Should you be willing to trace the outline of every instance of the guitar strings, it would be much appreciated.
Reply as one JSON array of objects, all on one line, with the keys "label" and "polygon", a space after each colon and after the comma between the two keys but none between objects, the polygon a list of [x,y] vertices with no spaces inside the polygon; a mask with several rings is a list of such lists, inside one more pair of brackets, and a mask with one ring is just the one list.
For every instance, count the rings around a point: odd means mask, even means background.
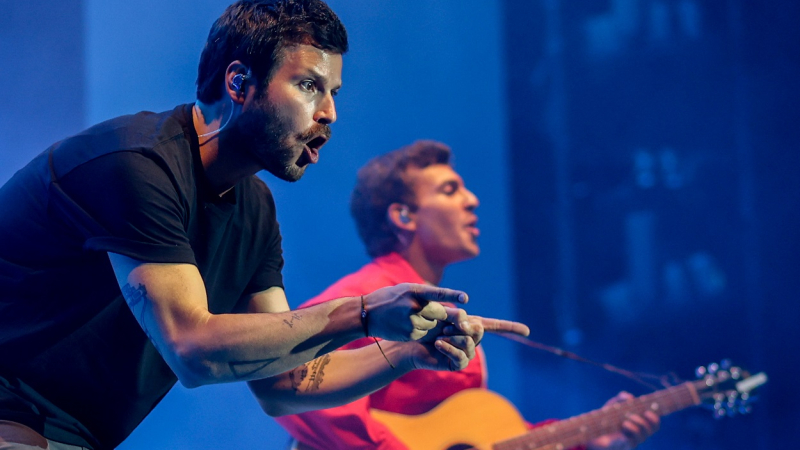
[{"label": "guitar strings", "polygon": [[[674,385],[679,379],[675,374],[671,374],[663,376],[659,376],[647,373],[629,371],[610,364],[597,362],[557,347],[550,346],[510,333],[494,333],[510,340],[535,349],[551,353],[564,358],[599,367],[605,370],[622,376],[649,388],[654,391],[661,388],[645,380],[646,379],[656,380],[660,382],[663,387],[669,387]],[[673,382],[668,381],[671,378]]]}]

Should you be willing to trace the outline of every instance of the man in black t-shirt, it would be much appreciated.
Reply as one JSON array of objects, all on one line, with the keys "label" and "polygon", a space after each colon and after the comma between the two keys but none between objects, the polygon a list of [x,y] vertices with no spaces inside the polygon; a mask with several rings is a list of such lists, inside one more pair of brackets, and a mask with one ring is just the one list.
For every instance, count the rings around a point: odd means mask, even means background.
[{"label": "man in black t-shirt", "polygon": [[[277,415],[343,404],[380,387],[415,368],[454,370],[465,367],[485,328],[527,333],[523,325],[468,316],[462,309],[443,307],[439,302],[466,302],[465,293],[422,285],[405,284],[290,312],[282,284],[281,240],[272,195],[255,174],[262,169],[290,182],[299,179],[309,164],[316,163],[336,118],[334,98],[341,84],[342,55],[348,47],[345,29],[333,12],[319,0],[243,0],[230,6],[213,26],[200,59],[197,101],[160,114],[145,112],[109,120],[52,146],[31,161],[0,189],[0,401],[0,448],[43,448],[55,442],[103,450],[120,444],[178,380],[189,387],[213,383],[271,379],[254,390],[256,396],[270,396]],[[328,353],[366,334],[385,339],[383,347]],[[286,372],[309,361],[308,370]]]}]

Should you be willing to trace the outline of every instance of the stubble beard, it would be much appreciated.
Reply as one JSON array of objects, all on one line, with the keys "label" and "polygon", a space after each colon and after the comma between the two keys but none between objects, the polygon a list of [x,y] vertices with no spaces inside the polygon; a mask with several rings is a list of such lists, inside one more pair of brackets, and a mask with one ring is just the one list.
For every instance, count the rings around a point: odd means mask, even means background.
[{"label": "stubble beard", "polygon": [[[290,182],[298,181],[305,172],[305,166],[301,167],[296,164],[299,155],[303,150],[297,150],[290,144],[291,140],[290,121],[283,117],[265,95],[256,100],[255,107],[241,114],[228,130],[224,130],[220,137],[220,144],[247,153],[257,160],[261,167],[280,179]],[[309,134],[313,135],[310,130],[297,137],[296,143],[305,142],[304,137]]]}]

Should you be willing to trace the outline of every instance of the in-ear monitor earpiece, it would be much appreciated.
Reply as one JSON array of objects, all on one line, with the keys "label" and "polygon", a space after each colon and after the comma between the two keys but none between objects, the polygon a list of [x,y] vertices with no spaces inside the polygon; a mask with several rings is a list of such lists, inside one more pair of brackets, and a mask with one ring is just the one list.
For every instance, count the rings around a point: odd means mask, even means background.
[{"label": "in-ear monitor earpiece", "polygon": [[404,224],[408,224],[411,220],[408,214],[409,213],[408,208],[405,207],[399,210],[399,218],[400,222]]},{"label": "in-ear monitor earpiece", "polygon": [[244,75],[242,74],[236,74],[233,78],[231,84],[233,89],[241,93],[243,90]]},{"label": "in-ear monitor earpiece", "polygon": [[244,84],[250,76],[250,71],[249,68],[246,74],[237,73],[233,78],[231,82],[231,87],[240,93],[244,94]]}]

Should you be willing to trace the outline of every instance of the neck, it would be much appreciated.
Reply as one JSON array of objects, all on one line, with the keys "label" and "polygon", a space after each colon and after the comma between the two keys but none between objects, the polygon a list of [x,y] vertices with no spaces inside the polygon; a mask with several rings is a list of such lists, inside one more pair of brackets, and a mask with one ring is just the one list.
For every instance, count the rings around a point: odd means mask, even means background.
[{"label": "neck", "polygon": [[413,244],[398,252],[424,280],[429,283],[437,286],[440,284],[446,265],[433,262],[427,256],[418,246]]},{"label": "neck", "polygon": [[253,164],[251,160],[234,149],[235,145],[228,145],[220,143],[223,141],[227,143],[231,124],[237,114],[233,110],[235,105],[228,99],[224,98],[212,104],[204,104],[198,100],[193,107],[193,124],[198,136],[200,155],[205,174],[215,192],[221,196],[230,189],[240,180],[257,172],[259,168]]}]

